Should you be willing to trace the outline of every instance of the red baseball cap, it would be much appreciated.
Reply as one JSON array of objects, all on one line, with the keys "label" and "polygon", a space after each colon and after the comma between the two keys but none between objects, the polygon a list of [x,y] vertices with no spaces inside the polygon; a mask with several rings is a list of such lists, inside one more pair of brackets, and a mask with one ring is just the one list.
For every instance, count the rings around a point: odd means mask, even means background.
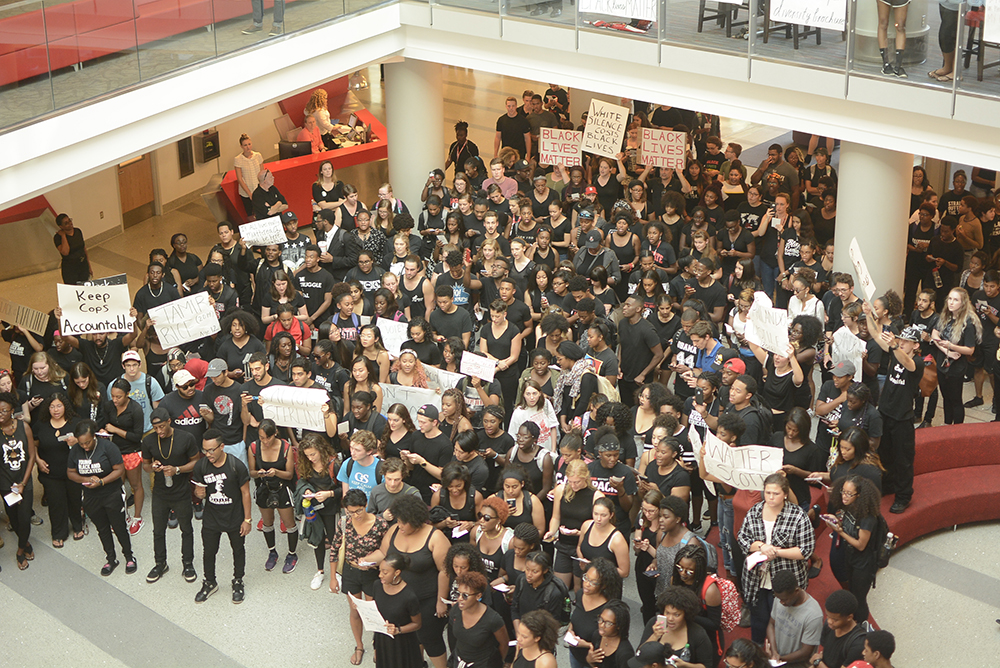
[{"label": "red baseball cap", "polygon": [[584,193],[585,195],[592,194],[597,194],[597,190],[596,187],[592,186],[587,186],[585,189]]},{"label": "red baseball cap", "polygon": [[734,359],[736,358],[727,360],[723,365],[723,368],[734,372],[738,374],[746,374],[746,367],[745,362],[741,359]]}]

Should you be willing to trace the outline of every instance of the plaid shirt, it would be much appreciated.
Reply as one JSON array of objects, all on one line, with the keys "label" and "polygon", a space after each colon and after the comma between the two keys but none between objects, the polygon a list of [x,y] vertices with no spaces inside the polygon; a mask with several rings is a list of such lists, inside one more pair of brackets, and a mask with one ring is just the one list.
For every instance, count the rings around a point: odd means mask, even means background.
[{"label": "plaid shirt", "polygon": [[[742,577],[744,600],[750,605],[755,604],[765,567],[770,569],[771,576],[780,571],[789,570],[795,574],[799,586],[805,589],[808,584],[808,560],[814,550],[815,544],[814,531],[806,514],[799,506],[790,502],[786,502],[775,523],[772,533],[770,544],[780,549],[794,547],[799,547],[805,559],[801,560],[793,560],[779,557],[771,561],[758,564],[752,571],[744,565]],[[738,541],[745,554],[750,555],[752,542],[760,541],[766,542],[766,535],[762,512],[765,502],[759,502],[750,509],[739,532]]]}]

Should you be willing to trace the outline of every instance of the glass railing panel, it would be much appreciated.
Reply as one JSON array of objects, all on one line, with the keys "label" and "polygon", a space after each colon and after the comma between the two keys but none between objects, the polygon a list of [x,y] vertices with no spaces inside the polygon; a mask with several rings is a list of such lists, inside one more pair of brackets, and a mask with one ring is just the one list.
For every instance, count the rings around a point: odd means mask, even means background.
[{"label": "glass railing panel", "polygon": [[663,23],[662,41],[667,44],[676,44],[744,55],[747,53],[748,21],[750,4],[748,0],[732,2],[719,2],[715,0],[664,0],[661,4],[663,15]]},{"label": "glass railing panel", "polygon": [[[757,8],[754,25],[756,32],[752,50],[754,57],[840,71],[844,70],[846,65],[848,1],[842,0],[825,5],[822,11],[814,11],[813,3],[792,3],[779,0],[756,0]],[[871,5],[875,4],[876,0],[870,0]],[[789,11],[788,7],[794,7],[794,11]]]},{"label": "glass railing panel", "polygon": [[576,15],[575,2],[579,4],[580,0],[544,0],[540,1],[528,0],[500,0],[504,5],[504,14],[512,17],[521,19],[528,18],[539,22],[556,23],[566,26],[573,26]]},{"label": "glass railing panel", "polygon": [[213,9],[211,0],[134,0],[136,17],[135,32],[138,45],[139,73],[142,80],[148,80],[182,67],[212,58],[216,55],[215,46]]},{"label": "glass railing panel", "polygon": [[959,75],[957,85],[958,91],[977,95],[1000,97],[1000,34],[1000,30],[995,30],[985,22],[984,7],[965,6],[959,22],[958,48],[955,61],[956,71]]},{"label": "glass railing panel", "polygon": [[[939,44],[945,37],[948,44],[955,45],[957,37],[954,29],[941,31],[942,16],[949,17],[954,16],[957,25],[958,11],[948,14],[944,6],[932,0],[913,0],[904,7],[893,9],[868,0],[854,2],[854,19],[853,50],[851,58],[851,75],[865,75],[911,84],[950,89],[952,85],[950,74],[946,76],[940,68],[943,56]],[[895,27],[897,23],[905,26],[905,41],[898,35]],[[928,73],[943,74],[939,78]],[[896,74],[897,65],[902,72]]]},{"label": "glass railing panel", "polygon": [[[499,9],[498,4],[498,0],[434,0],[432,4],[447,7],[454,7],[482,12],[494,15],[498,15]],[[519,4],[523,0],[518,0]]]},{"label": "glass railing panel", "polygon": [[45,22],[43,3],[30,1],[6,4],[0,7],[0,126],[12,125],[52,110],[53,106],[48,52],[46,45]]}]

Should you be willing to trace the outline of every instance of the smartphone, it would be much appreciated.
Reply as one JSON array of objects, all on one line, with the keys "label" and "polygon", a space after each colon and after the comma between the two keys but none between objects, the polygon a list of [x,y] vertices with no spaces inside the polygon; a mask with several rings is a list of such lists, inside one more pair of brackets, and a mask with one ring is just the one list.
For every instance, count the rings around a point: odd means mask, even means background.
[{"label": "smartphone", "polygon": [[513,511],[516,507],[516,499],[505,499],[507,504],[511,511]]},{"label": "smartphone", "polygon": [[657,615],[657,622],[663,626],[665,627],[667,622],[666,616],[664,615]]},{"label": "smartphone", "polygon": [[[643,575],[644,575],[651,578],[658,576],[660,574],[658,570],[654,570],[650,571],[643,571]],[[665,616],[664,619],[665,621]]]},{"label": "smartphone", "polygon": [[697,388],[695,394],[695,403],[700,404],[705,404],[704,397],[704,393],[702,388]]}]

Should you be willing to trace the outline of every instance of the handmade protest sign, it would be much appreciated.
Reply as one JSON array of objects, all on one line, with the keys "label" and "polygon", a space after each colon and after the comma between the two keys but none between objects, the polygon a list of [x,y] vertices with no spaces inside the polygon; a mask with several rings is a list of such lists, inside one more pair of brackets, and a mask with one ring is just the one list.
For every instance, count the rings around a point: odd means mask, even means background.
[{"label": "handmade protest sign", "polygon": [[845,26],[847,4],[846,0],[771,0],[769,15],[771,20],[775,22],[810,26],[843,31]]},{"label": "handmade protest sign", "polygon": [[205,293],[198,293],[191,296],[169,302],[163,305],[150,308],[147,314],[154,322],[160,345],[167,349],[220,332],[220,328],[215,309],[209,302],[209,295]]},{"label": "handmade protest sign", "polygon": [[581,0],[580,7],[580,12],[593,13],[651,21],[657,21],[656,13],[657,3],[653,0]]},{"label": "handmade protest sign", "polygon": [[378,318],[377,326],[381,334],[383,344],[389,354],[393,358],[398,358],[400,354],[402,344],[409,338],[407,332],[408,323],[402,322],[398,322],[382,318]]},{"label": "handmade protest sign", "polygon": [[831,349],[831,357],[834,365],[843,360],[850,361],[855,366],[854,382],[862,382],[862,367],[863,355],[866,349],[866,343],[852,333],[845,325],[833,333],[833,345]]},{"label": "handmade protest sign", "polygon": [[383,396],[383,406],[390,406],[395,403],[402,403],[415,418],[418,409],[425,404],[430,404],[440,409],[441,405],[441,395],[434,390],[389,384],[382,384]]},{"label": "handmade protest sign", "polygon": [[684,169],[685,163],[686,133],[677,132],[651,128],[642,128],[641,163],[646,166],[659,167],[670,169]]},{"label": "handmade protest sign", "polygon": [[83,283],[83,285],[90,286],[127,285],[127,275],[123,273],[112,276],[95,279]]},{"label": "handmade protest sign", "polygon": [[614,158],[621,150],[629,111],[624,107],[607,103],[597,99],[592,99],[588,114],[588,118],[583,131],[582,150],[598,155]]},{"label": "handmade protest sign", "polygon": [[762,292],[757,292],[747,316],[748,320],[744,335],[749,341],[774,354],[785,356],[789,347],[788,330],[788,313],[783,309],[773,308],[771,300]]},{"label": "handmade protest sign", "polygon": [[60,319],[60,328],[61,332],[75,336],[86,334],[114,332],[132,332],[135,319],[130,314],[131,304],[127,284],[87,286],[57,284],[57,294],[62,315]]},{"label": "handmade protest sign", "polygon": [[425,365],[424,369],[428,382],[428,387],[433,390],[445,390],[455,388],[464,379],[468,377],[463,374],[452,372]]},{"label": "handmade protest sign", "polygon": [[33,333],[41,336],[45,336],[49,317],[46,313],[24,306],[17,304],[6,299],[0,297],[0,320],[9,323],[20,326]]},{"label": "handmade protest sign", "polygon": [[260,400],[263,416],[272,420],[278,425],[317,431],[325,433],[325,420],[321,407],[330,400],[329,394],[322,388],[303,388],[291,386],[270,386],[261,390]]},{"label": "handmade protest sign", "polygon": [[246,223],[239,226],[239,234],[248,247],[256,246],[279,245],[287,241],[279,216],[275,216],[267,219]]},{"label": "handmade protest sign", "polygon": [[764,479],[781,468],[783,461],[783,449],[759,445],[749,445],[737,447],[732,447],[708,431],[704,443],[705,454],[704,461],[706,471],[726,484],[741,490],[763,491]]},{"label": "handmade protest sign", "polygon": [[380,633],[390,635],[386,627],[386,622],[379,611],[375,601],[364,600],[349,594],[362,621],[364,630],[376,633]]},{"label": "handmade protest sign", "polygon": [[461,358],[460,369],[461,373],[465,374],[472,377],[477,377],[486,382],[493,382],[497,365],[496,361],[464,350]]},{"label": "handmade protest sign", "polygon": [[849,247],[849,255],[858,277],[860,286],[863,288],[866,300],[871,300],[875,293],[876,289],[870,273],[863,258],[857,238],[853,238]]},{"label": "handmade protest sign", "polygon": [[539,163],[546,165],[562,165],[566,167],[581,165],[582,154],[581,149],[583,131],[566,130],[555,128],[540,128],[539,143]]}]

